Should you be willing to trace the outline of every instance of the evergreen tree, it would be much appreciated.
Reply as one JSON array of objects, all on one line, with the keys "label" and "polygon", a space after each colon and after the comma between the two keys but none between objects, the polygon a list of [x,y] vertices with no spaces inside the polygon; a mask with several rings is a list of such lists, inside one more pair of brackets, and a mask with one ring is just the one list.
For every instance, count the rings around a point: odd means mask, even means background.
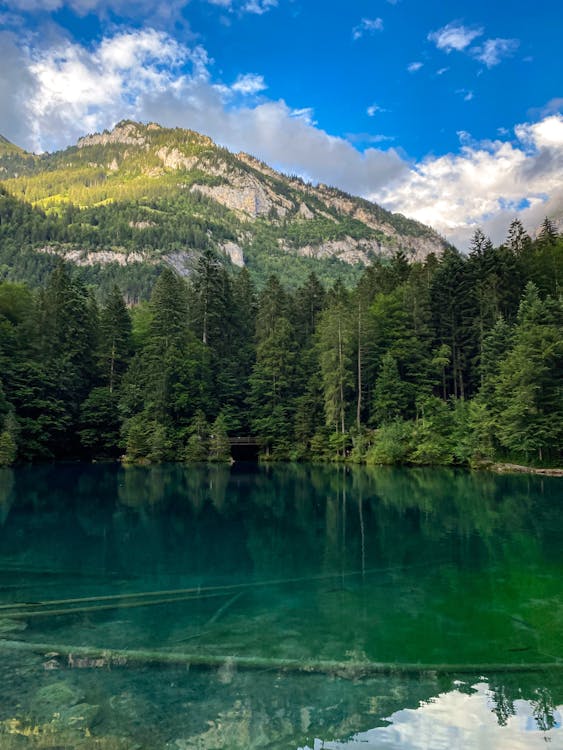
[{"label": "evergreen tree", "polygon": [[543,246],[555,246],[557,239],[557,232],[554,223],[546,216],[540,227],[537,238],[538,245]]},{"label": "evergreen tree", "polygon": [[[190,434],[186,448],[185,455],[185,460],[189,462],[203,462],[208,459],[209,453],[210,428],[208,424],[204,413],[199,409],[193,419],[189,430]],[[216,428],[219,429],[221,425]]]},{"label": "evergreen tree", "polygon": [[91,455],[97,458],[104,457],[116,457],[120,451],[120,434],[121,424],[118,413],[118,399],[116,393],[106,386],[94,388],[80,407],[80,441],[84,449]]},{"label": "evergreen tree", "polygon": [[293,391],[296,363],[296,354],[292,328],[288,320],[282,316],[274,322],[271,331],[265,336],[260,338],[257,345],[256,360],[250,379],[250,394],[249,399],[252,410],[252,428],[268,452],[273,449],[278,456],[287,456],[291,450],[293,417]]},{"label": "evergreen tree", "polygon": [[131,320],[121,293],[118,288],[114,287],[107,299],[105,307],[101,310],[99,327],[100,333],[99,357],[103,381],[111,393],[117,388],[127,368],[132,352],[132,331]]},{"label": "evergreen tree", "polygon": [[211,432],[209,442],[209,460],[215,462],[228,462],[231,460],[230,451],[230,443],[228,438],[226,421],[223,415],[219,414],[211,426]]},{"label": "evergreen tree", "polygon": [[431,308],[437,346],[447,345],[451,353],[450,365],[446,370],[446,388],[448,397],[452,395],[457,398],[465,398],[471,376],[469,364],[473,359],[475,350],[474,303],[472,299],[471,284],[465,261],[456,251],[446,250],[439,266],[433,276],[430,288]]},{"label": "evergreen tree", "polygon": [[546,455],[555,456],[563,443],[563,346],[562,327],[563,317],[560,303],[550,299],[542,301],[535,286],[530,282],[526,287],[519,309],[517,325],[514,332],[513,346],[501,364],[497,384],[496,397],[500,406],[498,417],[498,434],[501,444],[512,453],[523,453],[528,460],[535,454],[541,462]]},{"label": "evergreen tree", "polygon": [[525,230],[521,221],[517,218],[515,218],[510,225],[506,241],[506,245],[511,252],[518,256],[522,255],[530,249],[531,243],[531,238]]},{"label": "evergreen tree", "polygon": [[[121,408],[126,420],[125,433],[127,445],[131,443],[129,432],[132,428],[135,433],[135,454],[145,446],[152,461],[159,454],[170,460],[183,453],[191,419],[198,409],[208,411],[213,409],[210,393],[212,382],[209,366],[208,348],[196,340],[188,325],[187,306],[187,289],[184,281],[171,270],[165,269],[157,281],[151,297],[152,314],[146,343],[142,351],[132,363],[122,387]],[[142,417],[150,427],[145,430],[139,430],[138,409],[142,409]]]},{"label": "evergreen tree", "polygon": [[344,453],[344,440],[347,430],[347,413],[353,397],[352,389],[354,384],[352,348],[352,326],[348,307],[348,297],[343,289],[335,285],[329,296],[330,302],[328,307],[321,315],[318,327],[318,341],[319,361],[323,394],[326,425],[332,428],[339,437],[340,450]]},{"label": "evergreen tree", "polygon": [[311,272],[305,284],[297,290],[294,300],[294,310],[295,328],[300,343],[303,347],[311,339],[315,331],[319,315],[324,307],[326,294],[325,290],[315,273]]},{"label": "evergreen tree", "polygon": [[385,424],[403,416],[407,405],[407,395],[405,391],[405,385],[400,376],[396,360],[388,351],[383,357],[381,370],[376,382],[374,392],[372,413],[375,424]]}]

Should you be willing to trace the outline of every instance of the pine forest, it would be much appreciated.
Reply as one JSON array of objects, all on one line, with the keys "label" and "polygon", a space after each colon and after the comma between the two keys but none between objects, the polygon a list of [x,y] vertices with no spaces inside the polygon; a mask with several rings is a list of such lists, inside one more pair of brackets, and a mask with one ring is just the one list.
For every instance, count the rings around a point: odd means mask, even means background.
[{"label": "pine forest", "polygon": [[559,284],[563,271],[563,240],[547,218],[534,241],[514,219],[504,244],[496,248],[480,230],[475,232],[468,256],[447,247],[441,256],[431,254],[423,261],[409,262],[402,251],[368,265],[354,284],[322,283],[313,271],[298,288],[289,288],[273,274],[257,287],[247,269],[233,270],[210,248],[204,248],[193,273],[186,279],[167,266],[159,271],[147,301],[130,306],[117,285],[107,291],[93,286],[78,268],[54,260],[51,273],[34,285],[5,280],[0,285],[0,465],[63,459],[119,459],[132,463],[228,461],[233,437],[253,436],[263,461],[347,461],[372,464],[477,465],[501,460],[544,466],[559,464],[563,442],[563,315]]}]

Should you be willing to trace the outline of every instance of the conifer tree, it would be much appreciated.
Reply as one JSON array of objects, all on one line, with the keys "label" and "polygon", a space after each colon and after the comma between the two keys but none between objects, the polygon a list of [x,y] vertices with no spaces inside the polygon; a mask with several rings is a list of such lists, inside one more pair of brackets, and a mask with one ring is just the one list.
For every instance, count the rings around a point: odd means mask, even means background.
[{"label": "conifer tree", "polygon": [[352,348],[352,325],[348,307],[348,294],[338,283],[329,294],[329,306],[320,316],[318,328],[318,343],[319,359],[326,425],[332,428],[341,441],[341,450],[344,451],[344,437],[347,431],[347,413],[353,397],[352,389],[354,384]]},{"label": "conifer tree", "polygon": [[121,293],[118,288],[114,286],[100,315],[100,336],[99,355],[103,381],[111,393],[117,388],[127,368],[132,352],[132,331],[131,320]]},{"label": "conifer tree", "polygon": [[381,369],[374,388],[372,413],[374,422],[379,425],[385,424],[403,416],[407,406],[408,398],[405,389],[405,384],[401,379],[395,358],[388,352],[383,356]]},{"label": "conifer tree", "polygon": [[226,420],[222,414],[219,414],[213,423],[211,427],[209,442],[209,460],[213,462],[229,462],[231,457],[230,454],[230,445],[227,430]]},{"label": "conifer tree", "polygon": [[557,232],[554,223],[546,216],[542,223],[537,237],[537,241],[540,246],[554,246],[557,240]]},{"label": "conifer tree", "polygon": [[563,317],[560,303],[551,299],[541,300],[537,289],[532,283],[528,283],[520,305],[517,325],[514,332],[513,346],[501,365],[497,384],[496,395],[500,408],[498,416],[498,433],[501,444],[512,453],[523,453],[527,459],[536,456],[541,462],[546,455],[554,455],[563,443],[563,344],[562,329]]},{"label": "conifer tree", "polygon": [[529,250],[531,245],[531,239],[527,232],[526,232],[522,223],[517,217],[511,223],[508,232],[506,243],[506,245],[511,252],[518,256],[520,256]]}]

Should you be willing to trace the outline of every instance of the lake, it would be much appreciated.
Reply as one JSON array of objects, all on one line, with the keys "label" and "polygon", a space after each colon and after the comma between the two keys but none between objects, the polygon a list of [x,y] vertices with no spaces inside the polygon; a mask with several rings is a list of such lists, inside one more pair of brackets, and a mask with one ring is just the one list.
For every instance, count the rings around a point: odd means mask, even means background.
[{"label": "lake", "polygon": [[353,468],[299,465],[163,466],[126,468],[116,465],[71,464],[0,469],[0,747],[90,750],[285,749],[476,748],[563,748],[563,479],[521,475],[512,476],[448,469]]}]

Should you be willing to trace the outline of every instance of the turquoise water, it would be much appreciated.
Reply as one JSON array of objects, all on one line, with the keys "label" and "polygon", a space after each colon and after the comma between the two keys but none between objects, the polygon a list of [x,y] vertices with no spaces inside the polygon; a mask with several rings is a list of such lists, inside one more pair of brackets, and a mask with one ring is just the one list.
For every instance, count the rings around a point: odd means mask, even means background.
[{"label": "turquoise water", "polygon": [[302,466],[131,467],[78,465],[0,470],[0,747],[45,747],[159,750],[230,748],[494,748],[563,747],[563,557],[562,480],[527,476],[501,476],[452,470],[339,468]]}]

